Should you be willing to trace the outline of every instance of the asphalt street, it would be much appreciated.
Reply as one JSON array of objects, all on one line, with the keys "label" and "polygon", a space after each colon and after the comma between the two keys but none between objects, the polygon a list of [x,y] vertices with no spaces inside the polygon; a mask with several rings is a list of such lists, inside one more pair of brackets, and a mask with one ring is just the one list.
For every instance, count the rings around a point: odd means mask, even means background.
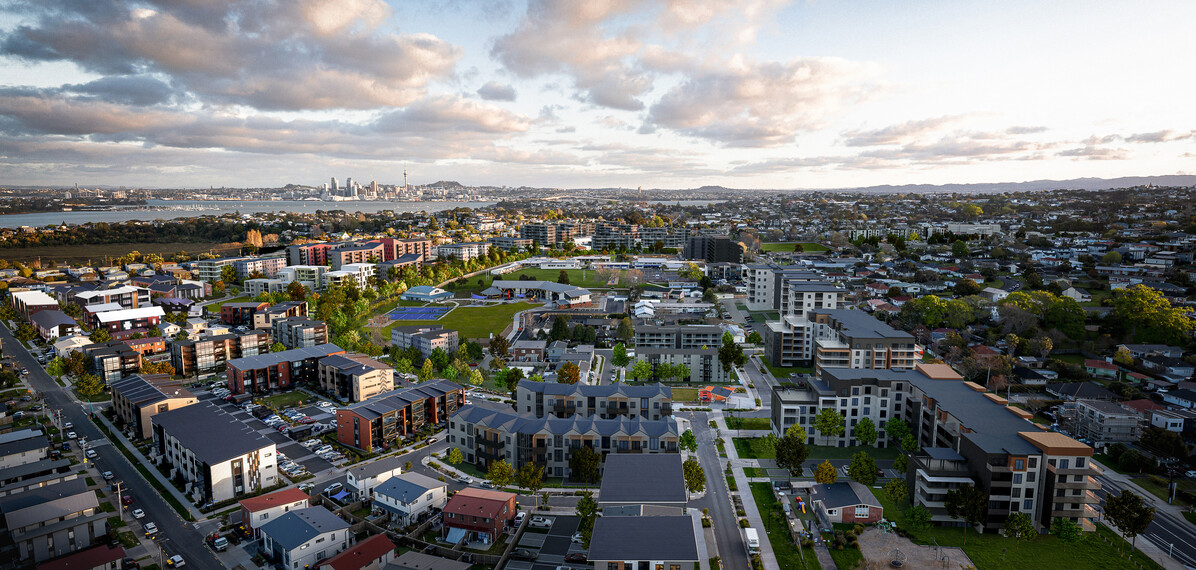
[{"label": "asphalt street", "polygon": [[[1196,533],[1190,523],[1183,519],[1161,509],[1156,509],[1155,518],[1144,534],[1140,535],[1139,540],[1144,539],[1159,547],[1165,553],[1170,553],[1173,558],[1189,568],[1196,568]],[[1102,484],[1102,489],[1096,493],[1102,498],[1101,510],[1103,513],[1105,495],[1109,493],[1118,494],[1127,487],[1103,475],[1094,477]],[[1150,494],[1143,496],[1148,503],[1156,499]],[[1138,489],[1131,489],[1135,492],[1142,494]]]},{"label": "asphalt street", "polygon": [[[694,412],[692,423],[698,442],[698,458],[706,474],[706,494],[701,498],[691,502],[692,506],[700,509],[708,507],[713,523],[713,527],[719,554],[722,558],[724,568],[728,570],[746,570],[749,566],[745,546],[727,487],[715,444],[715,430],[709,427],[710,418],[706,412]],[[751,500],[751,494],[747,492],[745,500]]]},{"label": "asphalt street", "polygon": [[[62,410],[63,421],[74,423],[73,431],[86,438],[99,455],[95,463],[98,472],[111,471],[115,476],[115,480],[123,482],[122,494],[131,494],[134,500],[132,508],[141,508],[147,516],[139,521],[126,514],[130,530],[140,535],[143,523],[153,521],[159,528],[159,543],[166,552],[165,557],[180,553],[188,564],[198,568],[218,568],[222,565],[203,543],[203,535],[194,525],[183,520],[177,513],[140,474],[132,464],[110,443],[90,420],[87,405],[76,402],[44,370],[38,362],[11,333],[6,327],[0,325],[0,338],[5,354],[14,358],[30,371],[27,378],[33,389],[44,395],[43,405],[52,410]],[[150,551],[157,560],[159,553]]]}]

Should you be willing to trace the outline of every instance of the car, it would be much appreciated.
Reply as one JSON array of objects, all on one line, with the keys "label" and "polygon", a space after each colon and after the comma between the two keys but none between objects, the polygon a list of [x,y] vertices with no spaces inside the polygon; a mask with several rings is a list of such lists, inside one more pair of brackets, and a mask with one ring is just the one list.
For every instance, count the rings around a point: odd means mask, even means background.
[{"label": "car", "polygon": [[67,433],[67,438],[70,439],[77,439],[77,433],[73,431],[71,431]]},{"label": "car", "polygon": [[876,476],[879,478],[883,478],[885,475],[883,469],[878,467],[876,471]]},{"label": "car", "polygon": [[584,544],[584,538],[581,532],[575,532],[571,537],[571,542],[578,544]]},{"label": "car", "polygon": [[526,517],[526,512],[518,512],[514,518],[513,524],[517,527],[521,525]]},{"label": "car", "polygon": [[205,540],[208,546],[214,550],[220,552],[226,551],[229,543],[228,539],[219,535],[214,533],[215,534],[208,535]]},{"label": "car", "polygon": [[529,521],[529,526],[536,528],[548,528],[552,526],[553,520],[554,519],[542,516],[535,516]]},{"label": "car", "polygon": [[132,504],[133,503],[133,499],[131,495],[124,495],[121,500],[122,504],[127,506]]},{"label": "car", "polygon": [[[71,451],[72,449],[70,442],[62,442],[61,447],[62,451]],[[18,416],[14,416],[18,418],[20,417]]]},{"label": "car", "polygon": [[185,566],[185,562],[182,556],[176,554],[167,559],[166,563],[168,567],[178,568]]},{"label": "car", "polygon": [[482,488],[489,489],[493,489],[494,485],[489,481],[482,481],[480,485]]},{"label": "car", "polygon": [[528,549],[519,548],[512,551],[510,555],[510,559],[528,561],[535,561],[536,557],[536,553]]},{"label": "car", "polygon": [[473,479],[469,477],[465,476],[459,478],[458,481],[464,484],[469,485],[473,483]]},{"label": "car", "polygon": [[434,443],[438,440],[437,439],[436,437],[430,437],[426,439],[425,439],[424,443],[429,445]]},{"label": "car", "polygon": [[63,426],[63,428],[69,430],[73,428],[74,427],[72,422],[66,422]]},{"label": "car", "polygon": [[327,495],[331,495],[337,493],[343,488],[343,484],[339,483],[334,483],[325,488],[323,492]]},{"label": "car", "polygon": [[158,532],[158,528],[154,522],[146,522],[143,526],[145,536],[149,537],[154,535]]},{"label": "car", "polygon": [[1185,473],[1187,477],[1192,479],[1196,479],[1196,470],[1190,470]]},{"label": "car", "polygon": [[138,508],[139,509],[134,509],[131,513],[134,518],[136,519],[140,519],[144,517],[145,515],[144,511],[142,509]]},{"label": "car", "polygon": [[587,562],[587,558],[586,554],[582,553],[572,553],[565,556],[564,561],[567,562],[580,562],[582,563]]},{"label": "car", "polygon": [[86,457],[90,459],[94,459],[98,457],[98,456],[97,452],[93,449],[88,449],[85,454]]},{"label": "car", "polygon": [[114,479],[114,474],[110,471],[107,471],[103,472],[102,476],[104,480],[110,480]]}]

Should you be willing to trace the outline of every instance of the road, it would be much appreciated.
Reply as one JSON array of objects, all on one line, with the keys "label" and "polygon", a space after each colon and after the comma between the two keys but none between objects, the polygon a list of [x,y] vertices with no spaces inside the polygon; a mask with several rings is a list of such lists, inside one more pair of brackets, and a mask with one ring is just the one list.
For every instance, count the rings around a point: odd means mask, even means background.
[{"label": "road", "polygon": [[[134,499],[133,508],[141,508],[147,515],[140,521],[133,521],[131,516],[126,515],[130,530],[140,535],[142,522],[156,522],[167,555],[181,554],[189,565],[199,568],[217,568],[221,566],[218,560],[202,543],[202,534],[178,515],[175,511],[140,474],[132,464],[110,443],[90,420],[86,406],[74,401],[44,370],[37,361],[11,333],[6,327],[0,325],[0,337],[5,355],[13,357],[31,372],[27,378],[33,389],[44,395],[43,405],[50,409],[61,410],[64,422],[73,422],[72,430],[89,441],[90,448],[95,448],[100,457],[94,462],[99,472],[110,471],[115,475],[115,480],[123,481],[123,494],[131,494]],[[151,555],[157,558],[159,552],[151,551]]]},{"label": "road", "polygon": [[[706,474],[706,494],[700,499],[691,502],[691,506],[701,509],[708,508],[713,522],[713,527],[719,554],[723,562],[723,568],[730,570],[747,570],[749,566],[745,546],[727,487],[722,466],[720,462],[715,444],[715,430],[709,427],[710,416],[704,412],[693,412],[692,428],[698,441],[698,458]],[[750,492],[744,492],[744,500],[752,500]]]},{"label": "road", "polygon": [[[1170,552],[1174,559],[1190,568],[1196,568],[1196,529],[1182,517],[1177,517],[1161,509],[1157,509],[1153,522],[1140,537],[1159,547],[1165,553]],[[1096,493],[1102,498],[1102,510],[1106,493],[1120,494],[1127,486],[1102,475],[1094,477],[1102,484],[1102,489]],[[1144,493],[1137,489],[1130,489],[1134,492],[1142,495],[1148,504],[1161,501],[1149,493]]]}]

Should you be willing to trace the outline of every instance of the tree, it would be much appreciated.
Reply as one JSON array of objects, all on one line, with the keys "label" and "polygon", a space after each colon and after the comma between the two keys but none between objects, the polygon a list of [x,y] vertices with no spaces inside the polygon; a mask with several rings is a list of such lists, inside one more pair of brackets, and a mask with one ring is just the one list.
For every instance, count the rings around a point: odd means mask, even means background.
[{"label": "tree", "polygon": [[884,430],[889,441],[900,444],[904,437],[911,434],[911,428],[909,423],[903,419],[894,417],[888,420],[884,425]]},{"label": "tree", "polygon": [[627,353],[627,349],[623,343],[617,343],[612,350],[612,364],[617,367],[625,367],[629,364],[631,360]]},{"label": "tree", "polygon": [[592,484],[598,482],[600,477],[599,466],[602,457],[590,447],[583,445],[571,451],[568,459],[570,474],[574,480]]},{"label": "tree", "polygon": [[557,382],[563,384],[574,384],[578,383],[579,379],[580,370],[577,364],[573,362],[566,362],[558,368],[557,375]]},{"label": "tree", "polygon": [[46,368],[46,372],[50,375],[56,378],[61,378],[67,371],[67,360],[61,357],[57,357],[50,361]]},{"label": "tree", "polygon": [[[14,335],[17,339],[26,342],[31,341],[38,336],[36,331],[29,323],[21,323],[17,328]],[[107,329],[99,329],[106,333],[107,333]],[[95,341],[93,338],[93,342],[103,342],[101,341]]]},{"label": "tree", "polygon": [[681,450],[688,451],[692,453],[697,451],[698,443],[696,438],[692,430],[686,430],[679,438],[678,446]]},{"label": "tree", "polygon": [[271,347],[271,353],[283,352],[287,348],[280,342],[275,342]]},{"label": "tree", "polygon": [[689,493],[696,493],[704,491],[706,478],[704,470],[700,464],[696,459],[690,458],[683,463],[683,469],[685,484]]},{"label": "tree", "polygon": [[811,453],[806,443],[807,434],[804,428],[795,424],[786,430],[784,436],[779,439],[775,445],[776,461],[779,467],[787,469],[792,477],[799,477],[803,475],[803,464]]},{"label": "tree", "polygon": [[988,500],[988,496],[986,492],[970,484],[965,484],[956,489],[949,490],[946,494],[944,503],[949,516],[956,519],[962,519],[966,524],[964,528],[964,542],[966,546],[967,528],[974,527],[982,521],[986,515]]},{"label": "tree", "polygon": [[147,361],[141,365],[141,372],[145,374],[162,374],[173,375],[177,372],[173,365],[171,365],[169,361],[151,362]]},{"label": "tree", "polygon": [[538,491],[542,488],[545,469],[544,465],[532,462],[528,462],[521,466],[515,475],[515,480],[517,485],[530,491],[534,498]]},{"label": "tree", "polygon": [[307,294],[306,288],[298,281],[292,281],[287,286],[285,292],[291,301],[305,301]]},{"label": "tree", "polygon": [[1105,512],[1108,519],[1125,537],[1131,538],[1131,547],[1136,549],[1136,536],[1144,532],[1153,520],[1156,512],[1156,508],[1147,506],[1141,496],[1127,489],[1122,491],[1120,495],[1107,494],[1105,500],[1106,505]]},{"label": "tree", "polygon": [[746,337],[745,341],[750,344],[763,344],[763,339],[759,332],[753,329]]},{"label": "tree", "polygon": [[912,531],[919,532],[928,529],[931,525],[933,515],[930,511],[921,505],[915,505],[906,512],[906,520]]},{"label": "tree", "polygon": [[99,395],[103,392],[104,388],[103,384],[99,377],[93,374],[87,373],[81,376],[74,384],[75,391],[82,397],[86,399],[90,399]]},{"label": "tree", "polygon": [[1124,367],[1132,366],[1134,362],[1134,358],[1131,353],[1127,348],[1123,347],[1117,350],[1114,355],[1113,358],[1114,363]]},{"label": "tree", "polygon": [[511,465],[504,459],[490,462],[487,471],[487,478],[495,487],[500,489],[511,483],[515,477],[515,471]]},{"label": "tree", "polygon": [[1006,518],[1004,532],[1005,536],[1020,541],[1030,540],[1039,534],[1034,525],[1032,520],[1028,514],[1021,512],[1011,514]]},{"label": "tree", "polygon": [[1102,258],[1102,263],[1109,265],[1114,265],[1122,263],[1122,255],[1118,252],[1114,251],[1110,251],[1105,254]]},{"label": "tree", "polygon": [[862,444],[870,446],[874,444],[878,438],[878,433],[874,423],[870,418],[866,417],[859,421],[853,430],[854,438]]},{"label": "tree", "polygon": [[1192,330],[1196,328],[1196,321],[1189,317],[1184,309],[1173,307],[1170,301],[1157,290],[1140,284],[1115,292],[1113,299],[1112,319],[1128,328],[1131,336],[1136,342],[1149,343],[1153,342],[1173,344],[1185,344]]},{"label": "tree", "polygon": [[469,341],[463,344],[469,360],[476,361],[482,360],[484,356],[484,350],[480,343],[473,341]]},{"label": "tree", "polygon": [[884,486],[883,490],[889,500],[896,504],[900,504],[908,497],[909,489],[904,480],[900,479],[895,479],[890,481]]},{"label": "tree", "polygon": [[718,351],[718,355],[723,372],[728,375],[731,371],[732,367],[742,367],[746,360],[742,347],[735,342],[730,332],[725,332],[722,338],[722,344]]},{"label": "tree", "polygon": [[551,341],[566,340],[570,337],[568,323],[567,319],[563,316],[557,316],[554,320],[549,333],[549,338]]},{"label": "tree", "polygon": [[1039,357],[1045,359],[1054,348],[1052,339],[1045,337],[1037,337],[1029,341],[1029,347],[1032,352],[1038,354]]},{"label": "tree", "polygon": [[582,496],[575,508],[576,515],[580,520],[578,528],[583,537],[583,546],[588,548],[589,541],[593,530],[594,522],[597,517],[598,503],[593,497],[593,493],[587,490],[583,492]]},{"label": "tree", "polygon": [[524,374],[522,370],[517,368],[506,368],[495,374],[494,379],[499,383],[506,386],[509,392],[514,393],[520,380],[524,379]]},{"label": "tree", "polygon": [[629,342],[634,336],[634,328],[631,319],[628,317],[624,317],[619,322],[616,333],[618,339],[623,342]]},{"label": "tree", "polygon": [[436,347],[429,355],[428,359],[436,369],[436,371],[440,371],[447,367],[449,362],[449,356],[443,347]]},{"label": "tree", "polygon": [[814,471],[814,477],[816,482],[822,484],[831,484],[835,482],[839,471],[827,460],[825,460],[817,466]]},{"label": "tree", "polygon": [[1187,447],[1179,433],[1162,428],[1151,426],[1142,431],[1138,442],[1141,447],[1160,456],[1172,459],[1185,459],[1188,455]]},{"label": "tree", "polygon": [[824,408],[818,413],[814,419],[814,428],[824,439],[826,445],[829,445],[829,438],[843,436],[845,418],[841,413],[837,412],[832,408]]},{"label": "tree", "polygon": [[848,475],[855,481],[870,487],[876,482],[877,476],[877,467],[874,459],[866,451],[861,451],[854,454],[851,462],[848,467]]},{"label": "tree", "polygon": [[951,246],[952,257],[959,259],[967,258],[970,254],[966,241],[958,240],[953,242]]},{"label": "tree", "polygon": [[89,335],[89,339],[94,343],[100,343],[107,342],[111,340],[111,334],[107,329],[103,328],[98,328]]},{"label": "tree", "polygon": [[474,386],[481,386],[484,382],[484,378],[481,371],[477,369],[473,369],[470,373],[468,379],[470,384]]},{"label": "tree", "polygon": [[908,471],[908,456],[902,453],[894,460],[893,469],[903,475]]},{"label": "tree", "polygon": [[433,378],[435,371],[434,366],[430,358],[425,360],[418,374],[418,376],[421,382],[426,382]]},{"label": "tree", "polygon": [[919,448],[917,440],[912,434],[903,437],[900,443],[901,449],[906,453],[914,453]]},{"label": "tree", "polygon": [[237,273],[236,268],[230,264],[222,267],[220,273],[220,281],[223,281],[226,285],[237,281]]},{"label": "tree", "polygon": [[568,273],[565,269],[561,269],[558,275],[557,282],[559,284],[570,284],[570,278]]},{"label": "tree", "polygon": [[464,461],[464,457],[460,449],[461,448],[453,447],[449,452],[446,458],[447,462],[452,465],[458,465]]},{"label": "tree", "polygon": [[653,371],[652,366],[649,362],[642,360],[637,360],[633,366],[629,374],[632,379],[639,381],[649,380],[652,376]]},{"label": "tree", "polygon": [[498,335],[490,339],[489,344],[489,351],[492,356],[497,359],[504,359],[508,358],[510,345],[509,341],[505,337]]},{"label": "tree", "polygon": [[1079,542],[1083,537],[1083,532],[1081,527],[1073,521],[1067,518],[1055,518],[1052,522],[1049,532],[1065,544],[1073,544]]}]

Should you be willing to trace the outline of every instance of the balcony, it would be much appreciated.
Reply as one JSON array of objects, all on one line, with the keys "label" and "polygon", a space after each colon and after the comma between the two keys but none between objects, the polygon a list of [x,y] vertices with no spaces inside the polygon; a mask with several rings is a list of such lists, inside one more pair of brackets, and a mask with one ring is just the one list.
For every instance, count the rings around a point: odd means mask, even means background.
[{"label": "balcony", "polygon": [[1086,477],[1083,481],[1062,482],[1056,481],[1053,486],[1058,489],[1080,489],[1099,490],[1103,488],[1102,484],[1098,481],[1091,477]]},{"label": "balcony", "polygon": [[505,446],[505,440],[495,440],[483,438],[477,438],[476,441],[478,446],[480,446],[495,449],[503,449]]},{"label": "balcony", "polygon": [[1048,463],[1047,468],[1049,472],[1059,475],[1099,475],[1103,474],[1103,470],[1091,463],[1084,467],[1073,467],[1064,468]]},{"label": "balcony", "polygon": [[[1051,518],[1060,517],[1096,518],[1099,514],[1090,505],[1081,503],[1081,508],[1077,509],[1065,508],[1056,508],[1052,505]],[[1075,503],[1075,500],[1070,503]]]}]

